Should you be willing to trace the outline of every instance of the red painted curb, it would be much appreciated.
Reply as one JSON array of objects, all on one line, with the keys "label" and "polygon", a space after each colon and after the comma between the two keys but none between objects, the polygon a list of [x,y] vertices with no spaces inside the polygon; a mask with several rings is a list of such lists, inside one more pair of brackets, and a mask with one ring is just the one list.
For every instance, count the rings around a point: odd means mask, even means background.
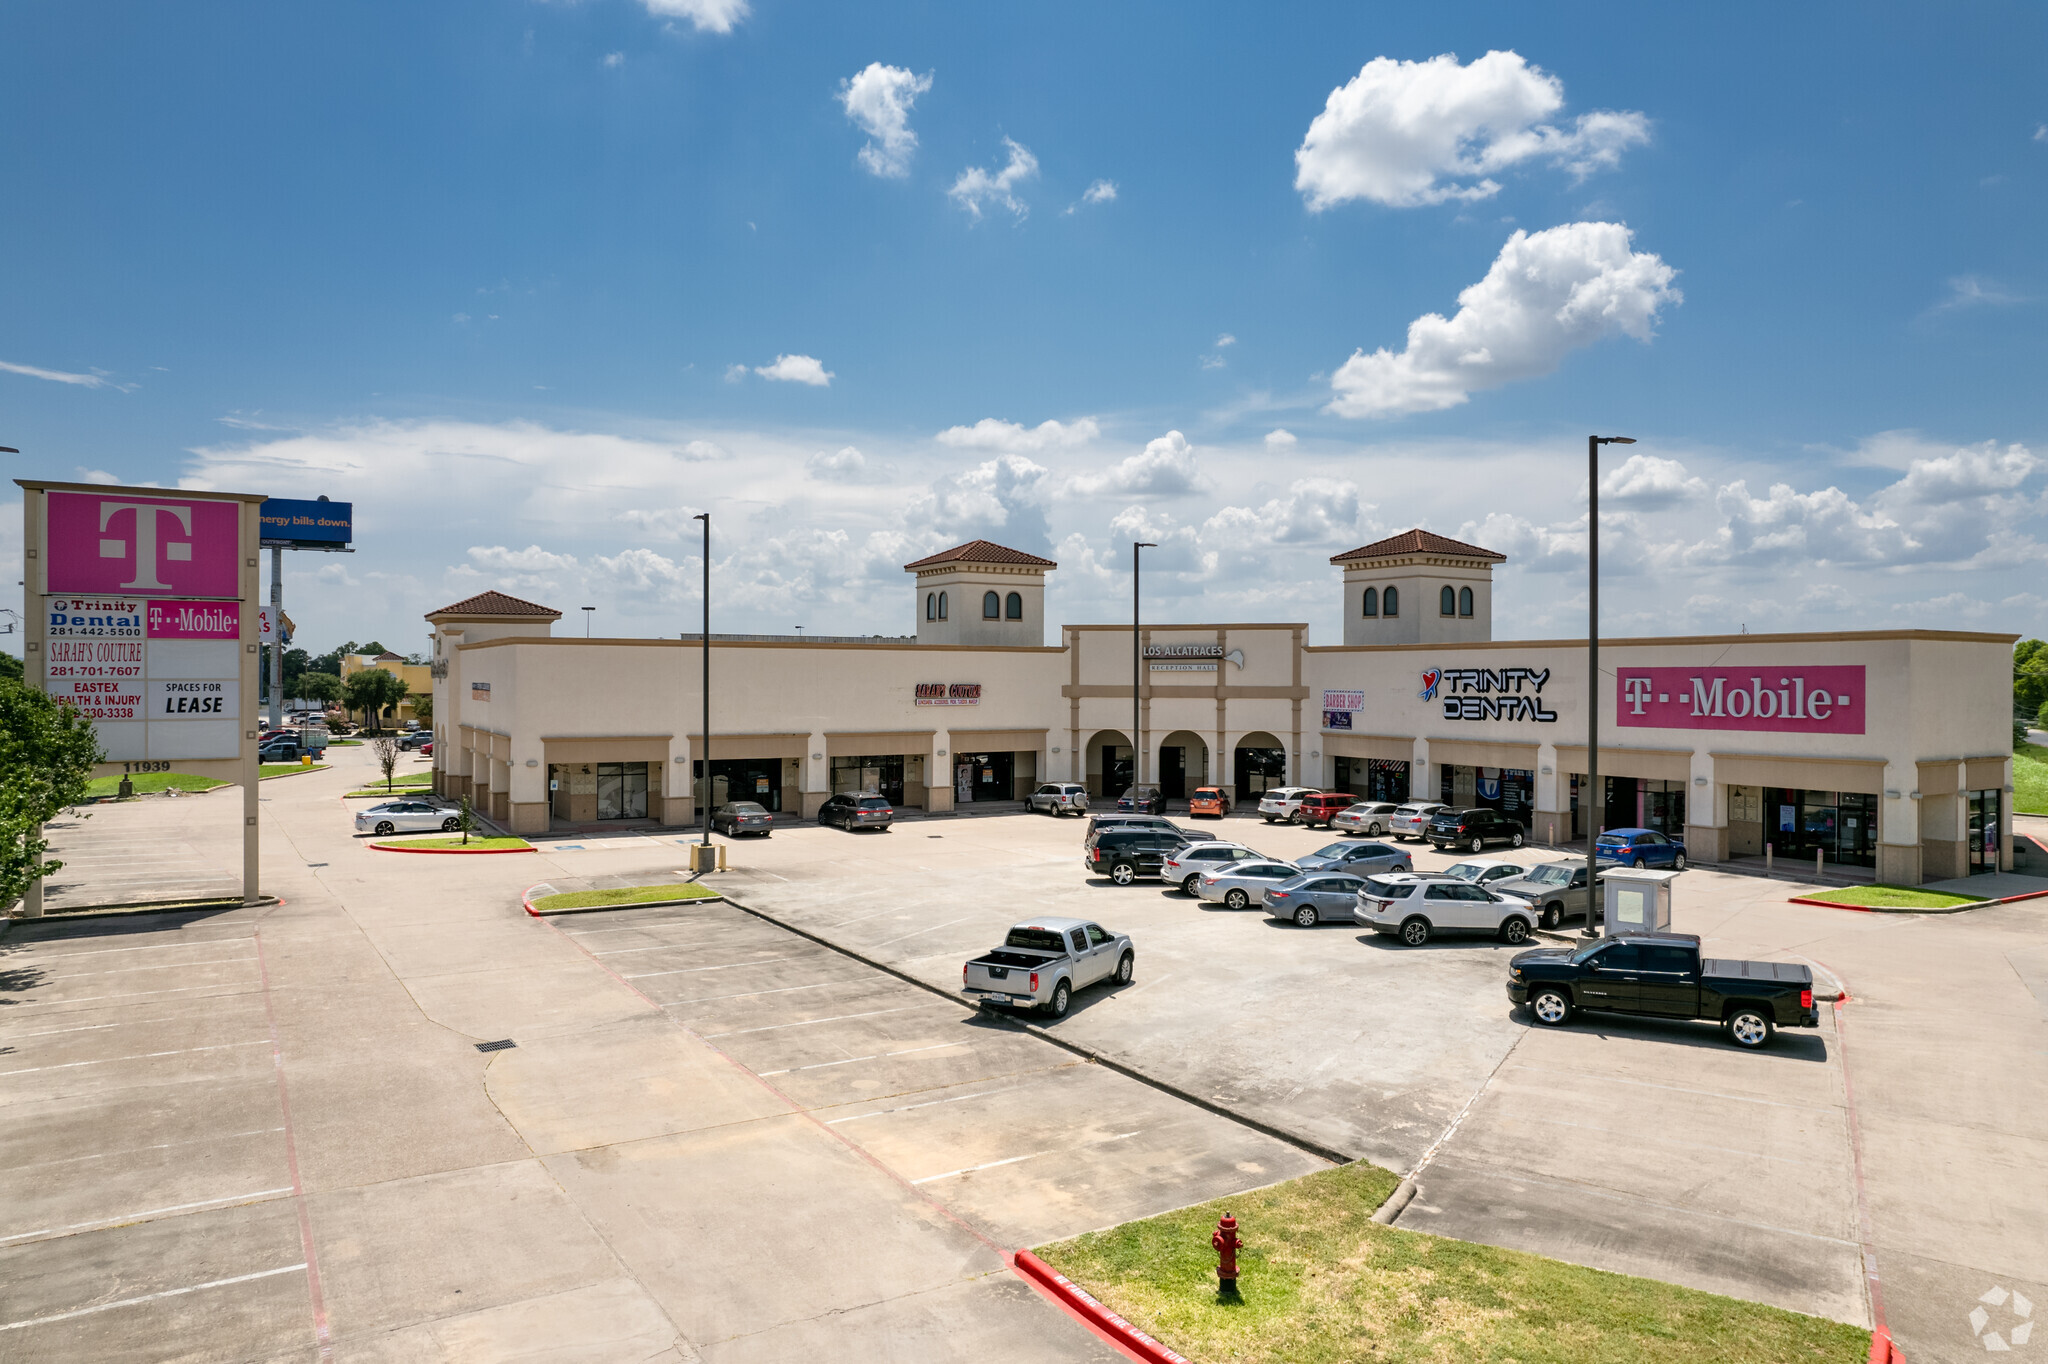
[{"label": "red painted curb", "polygon": [[1130,1355],[1148,1364],[1193,1364],[1186,1357],[1157,1341],[1106,1307],[1092,1296],[1027,1250],[1018,1250],[1012,1260],[1016,1271],[1032,1280]]},{"label": "red painted curb", "polygon": [[1873,1331],[1868,1364],[1906,1364],[1906,1357],[1893,1340],[1887,1328],[1881,1326]]},{"label": "red painted curb", "polygon": [[538,852],[536,848],[530,846],[522,848],[503,849],[420,848],[376,843],[367,844],[372,850],[410,853],[422,855],[494,855]]}]

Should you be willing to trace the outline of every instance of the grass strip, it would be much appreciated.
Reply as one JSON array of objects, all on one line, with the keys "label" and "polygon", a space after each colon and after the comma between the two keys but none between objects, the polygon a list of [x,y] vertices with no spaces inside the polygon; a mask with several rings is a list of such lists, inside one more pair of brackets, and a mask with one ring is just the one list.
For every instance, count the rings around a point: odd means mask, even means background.
[{"label": "grass strip", "polygon": [[465,847],[472,851],[487,851],[532,847],[524,838],[510,836],[496,837],[472,836],[465,845],[459,834],[452,836],[396,841],[388,839],[380,841],[380,845],[390,847],[444,849]]},{"label": "grass strip", "polygon": [[[173,787],[189,792],[201,792],[232,783],[206,777],[176,772],[132,774],[129,779],[136,794],[157,794]],[[121,776],[96,777],[88,783],[87,795],[97,797],[111,797],[117,795]]]},{"label": "grass strip", "polygon": [[1957,894],[1914,887],[1883,884],[1808,893],[1800,898],[1851,906],[1875,908],[1949,908],[1982,902],[1983,897]]},{"label": "grass strip", "polygon": [[2022,814],[2048,815],[2048,746],[2025,743],[2014,746],[2014,809]]},{"label": "grass strip", "polygon": [[624,888],[561,893],[542,897],[532,902],[535,909],[545,911],[567,909],[603,907],[660,901],[707,898],[716,898],[716,891],[695,883],[672,883],[666,884]]},{"label": "grass strip", "polygon": [[[1369,1218],[1398,1182],[1386,1171],[1361,1162],[1039,1248],[1036,1254],[1146,1332],[1204,1364],[1440,1364],[1789,1364],[1793,1361],[1865,1364],[1871,1333],[1837,1322],[1646,1279],[1609,1273],[1522,1252],[1377,1226]],[[1239,1255],[1239,1297],[1226,1301],[1219,1295],[1209,1237],[1225,1210],[1237,1218],[1246,1247]]]},{"label": "grass strip", "polygon": [[309,765],[294,763],[279,763],[260,765],[259,780],[327,769],[328,764],[317,763]]}]

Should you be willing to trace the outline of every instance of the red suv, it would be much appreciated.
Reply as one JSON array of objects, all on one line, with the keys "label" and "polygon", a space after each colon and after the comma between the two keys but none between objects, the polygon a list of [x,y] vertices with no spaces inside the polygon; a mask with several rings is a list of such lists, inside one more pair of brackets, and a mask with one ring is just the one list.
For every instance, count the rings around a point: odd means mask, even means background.
[{"label": "red suv", "polygon": [[1320,824],[1327,828],[1336,815],[1357,802],[1357,797],[1348,793],[1330,792],[1320,792],[1303,797],[1292,818],[1294,822],[1310,827]]}]

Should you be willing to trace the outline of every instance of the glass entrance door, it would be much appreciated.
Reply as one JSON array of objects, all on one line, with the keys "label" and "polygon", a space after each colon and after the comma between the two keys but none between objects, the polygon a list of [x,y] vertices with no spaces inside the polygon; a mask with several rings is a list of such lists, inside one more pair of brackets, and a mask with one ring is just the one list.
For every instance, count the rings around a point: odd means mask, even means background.
[{"label": "glass entrance door", "polygon": [[601,763],[597,765],[596,798],[596,817],[601,820],[646,818],[648,809],[648,776],[646,762],[632,763]]},{"label": "glass entrance door", "polygon": [[1970,874],[1992,873],[2000,870],[2002,793],[1996,789],[1968,792],[1968,850]]}]

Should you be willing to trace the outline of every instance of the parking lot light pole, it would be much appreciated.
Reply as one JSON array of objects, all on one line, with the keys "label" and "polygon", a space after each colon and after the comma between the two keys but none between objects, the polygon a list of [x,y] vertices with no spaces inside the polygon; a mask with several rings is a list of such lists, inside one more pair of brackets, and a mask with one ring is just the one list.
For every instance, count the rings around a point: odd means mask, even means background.
[{"label": "parking lot light pole", "polygon": [[1134,791],[1141,781],[1141,740],[1140,736],[1142,667],[1142,654],[1140,624],[1141,609],[1140,586],[1140,560],[1142,548],[1158,546],[1149,542],[1133,542],[1133,724],[1131,733],[1132,763],[1131,787]]},{"label": "parking lot light pole", "polygon": [[697,792],[701,830],[701,844],[710,846],[710,805],[711,779],[709,749],[710,725],[710,656],[709,652],[710,624],[709,592],[710,582],[710,516],[708,512],[693,516],[703,523],[702,625],[701,632],[702,654],[702,752],[698,759],[701,764],[702,786]]},{"label": "parking lot light pole", "polygon": [[1600,801],[1598,774],[1598,726],[1600,685],[1598,655],[1599,624],[1598,507],[1598,455],[1601,444],[1635,444],[1634,438],[1588,436],[1589,519],[1589,605],[1587,694],[1586,698],[1588,770],[1587,789],[1580,800],[1587,824],[1587,905],[1585,937],[1598,937],[1605,912],[1598,899],[1596,848],[1599,825],[1595,810],[1604,810],[1604,801]]},{"label": "parking lot light pole", "polygon": [[580,608],[585,614],[586,622],[586,639],[590,639],[591,624],[592,616],[597,608],[594,606],[584,606]]}]

